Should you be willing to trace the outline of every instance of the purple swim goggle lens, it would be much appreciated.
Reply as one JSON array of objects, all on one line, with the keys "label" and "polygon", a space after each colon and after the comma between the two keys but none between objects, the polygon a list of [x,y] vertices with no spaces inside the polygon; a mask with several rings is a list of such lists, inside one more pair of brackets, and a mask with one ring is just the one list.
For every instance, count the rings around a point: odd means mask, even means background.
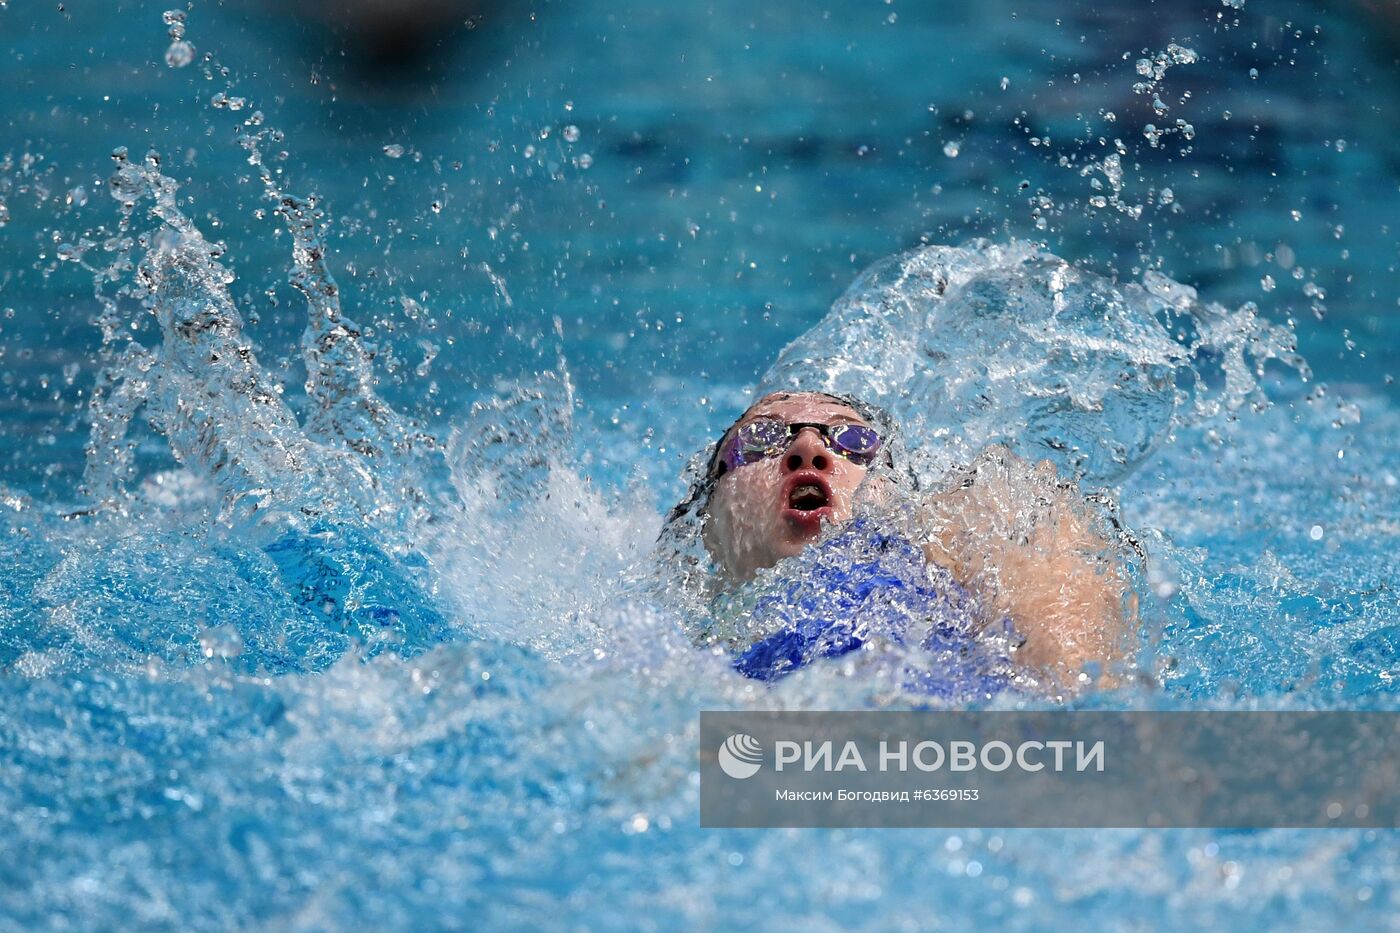
[{"label": "purple swim goggle lens", "polygon": [[720,452],[715,473],[717,477],[738,467],[783,454],[801,430],[811,427],[819,432],[827,448],[836,454],[858,465],[869,466],[874,460],[882,445],[882,439],[876,431],[865,425],[849,423],[827,424],[803,422],[786,422],[776,419],[760,418],[741,426]]}]

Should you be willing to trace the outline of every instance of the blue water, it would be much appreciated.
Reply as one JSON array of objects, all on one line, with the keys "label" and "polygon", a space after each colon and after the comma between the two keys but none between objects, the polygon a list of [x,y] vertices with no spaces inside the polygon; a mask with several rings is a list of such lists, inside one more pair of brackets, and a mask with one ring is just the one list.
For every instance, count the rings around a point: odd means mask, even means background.
[{"label": "blue water", "polygon": [[[194,61],[171,68],[163,4],[9,4],[1,9],[0,448],[0,917],[5,927],[677,926],[1039,927],[1071,921],[1097,926],[1386,927],[1396,912],[1397,842],[1392,832],[700,831],[695,715],[701,708],[845,708],[906,702],[840,665],[816,666],[767,692],[688,641],[695,606],[665,593],[671,566],[651,548],[689,459],[733,417],[791,340],[812,360],[844,343],[863,285],[826,314],[866,266],[919,245],[968,243],[967,268],[996,267],[953,304],[954,365],[986,358],[990,333],[968,309],[1016,307],[1036,321],[1052,274],[998,267],[987,250],[1044,248],[1084,275],[1054,368],[1027,375],[1105,415],[1044,420],[1003,383],[1006,419],[982,419],[938,368],[918,383],[971,446],[1023,425],[1070,433],[1100,455],[1061,465],[1108,487],[1150,558],[1139,574],[1145,638],[1133,685],[1072,701],[1105,708],[1395,708],[1400,642],[1394,555],[1400,523],[1396,252],[1400,242],[1400,38],[1358,10],[1287,2],[920,5],[878,2],[622,5],[505,4],[504,11],[441,38],[404,76],[358,69],[335,30],[297,22],[278,4],[193,4],[185,29]],[[1146,281],[1157,302],[1182,302],[1168,348],[1147,323],[1163,310],[1128,287]],[[1143,375],[1120,393],[1091,375],[1108,358]],[[1095,326],[1122,346],[1073,353]],[[1029,365],[1034,341],[997,350]]]}]

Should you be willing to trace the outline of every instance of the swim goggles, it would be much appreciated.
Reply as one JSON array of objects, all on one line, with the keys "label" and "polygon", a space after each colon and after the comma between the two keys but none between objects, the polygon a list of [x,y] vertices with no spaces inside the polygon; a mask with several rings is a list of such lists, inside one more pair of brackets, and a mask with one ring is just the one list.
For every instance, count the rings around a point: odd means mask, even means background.
[{"label": "swim goggles", "polygon": [[815,428],[820,434],[826,447],[834,453],[858,465],[869,466],[874,460],[883,443],[880,435],[870,427],[861,424],[843,423],[831,425],[805,422],[785,422],[777,419],[762,418],[743,424],[718,452],[711,474],[717,478],[730,470],[768,458],[780,456],[787,450],[796,436],[805,428]]}]

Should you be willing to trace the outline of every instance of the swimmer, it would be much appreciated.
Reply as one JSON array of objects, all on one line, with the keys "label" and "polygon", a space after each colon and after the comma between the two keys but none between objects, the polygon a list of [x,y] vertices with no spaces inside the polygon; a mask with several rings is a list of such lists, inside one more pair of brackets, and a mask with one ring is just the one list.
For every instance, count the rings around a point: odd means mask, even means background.
[{"label": "swimmer", "polygon": [[[764,570],[811,547],[842,547],[855,537],[874,559],[838,567],[816,558],[819,596],[787,599],[781,631],[751,646],[738,645],[737,669],[765,681],[778,678],[817,657],[838,656],[859,647],[870,635],[861,615],[937,616],[921,647],[942,646],[948,658],[970,659],[982,631],[999,624],[1012,634],[1014,668],[1067,690],[1083,684],[1086,668],[1107,674],[1127,657],[1134,606],[1122,563],[1072,484],[1060,482],[1050,461],[1034,466],[1000,446],[987,449],[941,490],[917,495],[911,505],[919,542],[876,530],[868,520],[854,517],[858,490],[888,502],[900,481],[895,467],[889,416],[858,400],[812,392],[772,393],[752,405],[720,438],[707,472],[671,518],[690,513],[699,519],[703,542],[724,588],[740,587]],[[976,662],[984,694],[1008,682],[990,658]],[[803,617],[809,608],[819,621]]]}]

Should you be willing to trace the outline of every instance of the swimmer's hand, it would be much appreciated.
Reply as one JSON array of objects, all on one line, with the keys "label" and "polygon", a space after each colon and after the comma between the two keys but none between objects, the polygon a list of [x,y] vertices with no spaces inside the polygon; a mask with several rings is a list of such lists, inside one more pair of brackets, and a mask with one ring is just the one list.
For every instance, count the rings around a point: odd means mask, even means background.
[{"label": "swimmer's hand", "polygon": [[924,548],[927,559],[949,569],[961,583],[985,600],[992,619],[1009,616],[1026,643],[1017,651],[1017,663],[1051,676],[1060,685],[1071,690],[1087,682],[1080,674],[1092,662],[1106,675],[1098,683],[1112,683],[1111,669],[1127,659],[1131,621],[1137,608],[1126,579],[1120,552],[1105,536],[1102,519],[1094,513],[1073,484],[1059,481],[1054,465],[1047,460],[1033,466],[1004,447],[989,447],[945,489],[928,496],[921,514],[926,532]]}]

